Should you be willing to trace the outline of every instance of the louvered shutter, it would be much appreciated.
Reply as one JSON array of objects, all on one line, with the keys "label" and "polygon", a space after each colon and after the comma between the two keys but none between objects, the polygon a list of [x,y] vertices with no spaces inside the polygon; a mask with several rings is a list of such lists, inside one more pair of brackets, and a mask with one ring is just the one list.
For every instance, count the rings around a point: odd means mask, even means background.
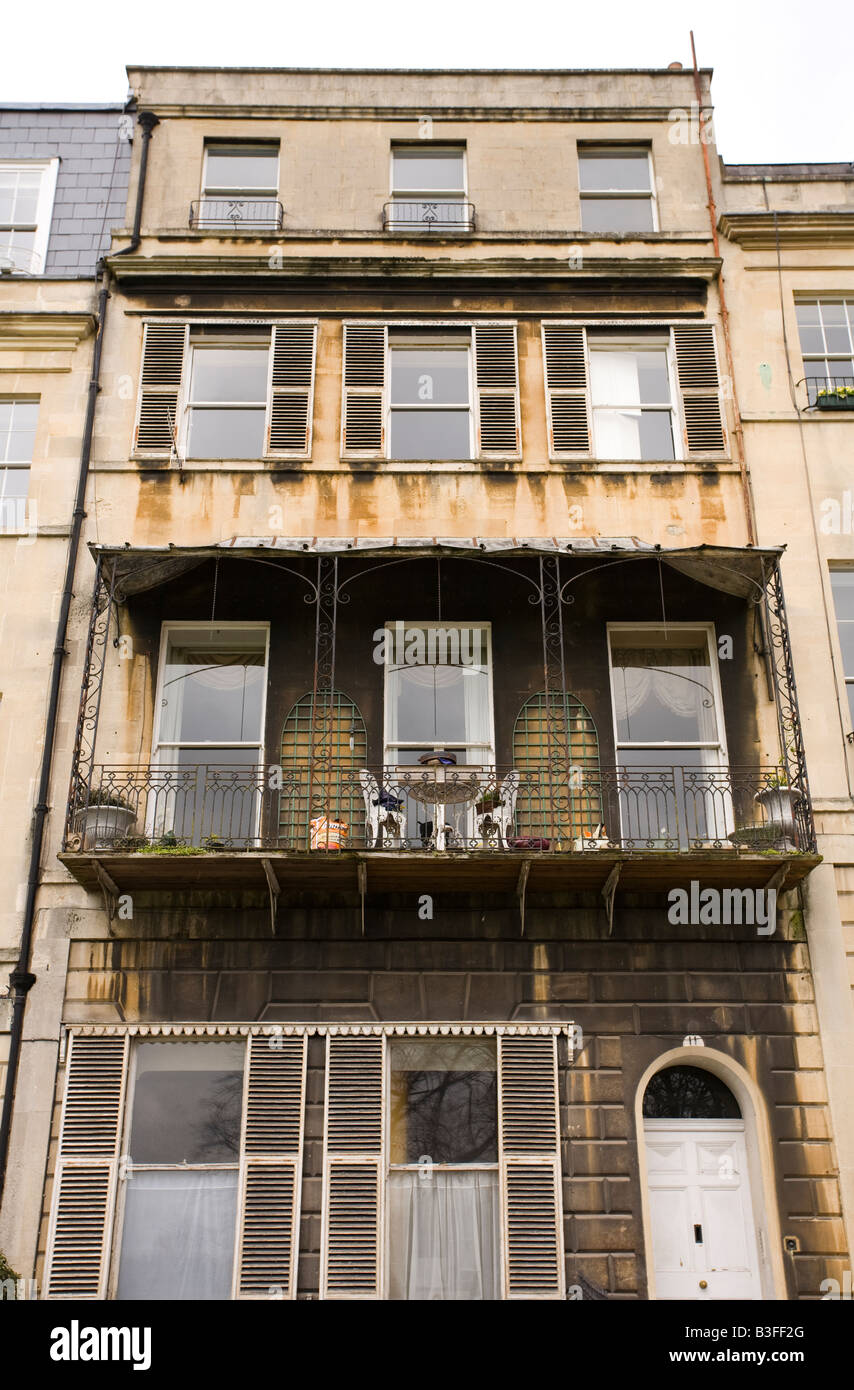
[{"label": "louvered shutter", "polygon": [[387,332],[386,325],[345,324],[342,417],[342,452],[349,454],[380,456],[384,453],[384,427]]},{"label": "louvered shutter", "polygon": [[178,430],[178,406],[189,328],[187,323],[145,324],[142,357],[137,425],[135,436],[135,451],[139,453],[171,454]]},{"label": "louvered shutter", "polygon": [[550,457],[591,453],[585,328],[560,322],[542,324],[549,445]]},{"label": "louvered shutter", "polygon": [[70,1039],[45,1274],[45,1297],[52,1299],[104,1299],[107,1292],[110,1246],[127,1067],[127,1037],[106,1035],[102,1036],[74,1036]]},{"label": "louvered shutter", "polygon": [[510,1299],[563,1298],[565,1285],[563,1252],[556,1039],[553,1035],[500,1035],[499,1040],[499,1111],[502,1203],[505,1238],[505,1296]]},{"label": "louvered shutter", "polygon": [[246,1116],[241,1157],[240,1188],[241,1225],[234,1296],[241,1299],[268,1298],[275,1289],[286,1299],[296,1298],[298,1242],[304,1124],[307,1039],[305,1034],[292,1036],[259,1034],[250,1038],[246,1090]]},{"label": "louvered shutter", "polygon": [[521,449],[516,330],[514,324],[476,325],[473,330],[478,417],[478,454],[519,456]]},{"label": "louvered shutter", "polygon": [[718,369],[716,357],[714,329],[711,324],[686,324],[674,326],[673,333],[678,377],[684,421],[686,449],[689,453],[720,454],[725,452],[726,446]]},{"label": "louvered shutter", "polygon": [[384,1192],[383,1116],[384,1102],[385,1040],[381,1035],[351,1036],[329,1036],[327,1042],[326,1105],[324,1148],[324,1198],[321,1259],[321,1296],[325,1298],[382,1298],[382,1219]]},{"label": "louvered shutter", "polygon": [[304,456],[310,455],[311,443],[317,328],[314,324],[301,322],[275,324],[272,336],[271,387],[267,443],[268,452]]}]

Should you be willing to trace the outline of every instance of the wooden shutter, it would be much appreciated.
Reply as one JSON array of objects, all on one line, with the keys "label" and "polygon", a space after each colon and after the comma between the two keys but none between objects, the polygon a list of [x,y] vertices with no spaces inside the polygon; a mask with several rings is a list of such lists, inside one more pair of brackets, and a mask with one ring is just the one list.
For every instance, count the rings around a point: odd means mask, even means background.
[{"label": "wooden shutter", "polygon": [[505,1248],[505,1297],[510,1299],[563,1298],[565,1285],[563,1252],[556,1039],[554,1035],[503,1034],[499,1038],[499,1119],[502,1208]]},{"label": "wooden shutter", "polygon": [[590,453],[591,447],[589,418],[586,337],[584,328],[560,322],[542,324],[549,447],[550,457]]},{"label": "wooden shutter", "polygon": [[384,1187],[384,1111],[385,1040],[382,1035],[350,1036],[327,1036],[326,1102],[324,1148],[324,1191],[321,1256],[321,1298],[382,1298],[382,1242]]},{"label": "wooden shutter", "polygon": [[690,453],[719,454],[726,452],[726,444],[713,325],[704,323],[673,326],[673,333],[678,377],[684,420],[686,450]]},{"label": "wooden shutter", "polygon": [[104,1299],[107,1294],[110,1246],[127,1067],[127,1036],[71,1036],[70,1040],[45,1272],[45,1297],[51,1299]]},{"label": "wooden shutter", "polygon": [[342,419],[342,449],[344,453],[380,457],[384,451],[384,427],[387,332],[385,325],[345,324]]},{"label": "wooden shutter", "polygon": [[515,324],[475,325],[473,332],[478,417],[477,434],[479,455],[520,455],[521,449],[516,330]]},{"label": "wooden shutter", "polygon": [[240,1190],[241,1223],[234,1295],[239,1299],[270,1298],[272,1290],[280,1290],[284,1299],[296,1298],[307,1049],[307,1035],[256,1034],[250,1039],[246,1088],[246,1116],[241,1157]]},{"label": "wooden shutter", "polygon": [[189,327],[185,322],[145,324],[144,332],[137,425],[135,436],[135,452],[171,454],[179,427],[178,406]]},{"label": "wooden shutter", "polygon": [[272,335],[271,388],[267,443],[268,452],[305,456],[310,455],[311,445],[317,328],[315,324],[302,322],[275,324]]}]

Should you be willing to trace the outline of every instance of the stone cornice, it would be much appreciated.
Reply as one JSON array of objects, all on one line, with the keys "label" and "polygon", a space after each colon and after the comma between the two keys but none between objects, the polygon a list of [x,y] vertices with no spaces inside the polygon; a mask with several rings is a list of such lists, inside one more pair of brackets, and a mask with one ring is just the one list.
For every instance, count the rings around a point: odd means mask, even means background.
[{"label": "stone cornice", "polygon": [[714,281],[722,263],[712,256],[695,257],[655,256],[631,257],[608,256],[585,258],[583,268],[571,265],[567,257],[530,257],[426,258],[422,256],[281,256],[271,268],[269,253],[261,256],[202,253],[109,258],[107,264],[117,280],[200,279],[211,277],[267,280],[281,284],[287,280],[307,282],[340,278],[349,282],[373,280],[460,281],[554,280],[578,285],[582,280],[610,278],[664,279]]},{"label": "stone cornice", "polygon": [[[145,103],[146,108],[160,119],[271,120],[313,121],[322,120],[400,121],[417,124],[424,114],[424,106],[370,105],[361,106],[286,104],[261,105],[196,103]],[[671,122],[675,102],[666,105],[529,107],[525,106],[430,106],[430,116],[435,121],[484,122],[633,122]]]},{"label": "stone cornice", "polygon": [[0,349],[11,349],[31,351],[45,351],[72,350],[94,331],[96,320],[93,314],[74,312],[20,312],[0,311]]},{"label": "stone cornice", "polygon": [[775,249],[778,231],[780,245],[791,249],[798,248],[816,249],[822,247],[854,246],[854,207],[850,210],[826,211],[777,212],[776,225],[774,215],[770,210],[739,213],[726,213],[719,219],[719,229],[722,235],[747,250]]}]

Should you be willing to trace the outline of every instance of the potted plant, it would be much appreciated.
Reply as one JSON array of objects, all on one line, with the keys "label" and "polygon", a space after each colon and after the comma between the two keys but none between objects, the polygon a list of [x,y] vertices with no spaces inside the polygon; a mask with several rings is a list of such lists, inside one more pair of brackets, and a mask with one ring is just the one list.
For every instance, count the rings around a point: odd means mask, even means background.
[{"label": "potted plant", "polygon": [[821,410],[839,410],[854,409],[854,386],[842,386],[823,388],[817,391],[815,403],[817,408]]},{"label": "potted plant", "polygon": [[790,787],[787,767],[781,763],[765,777],[765,785],[754,795],[754,802],[762,807],[768,822],[779,827],[784,836],[795,838],[795,816],[798,805],[802,800],[802,794],[798,789]]},{"label": "potted plant", "polygon": [[489,790],[484,793],[475,805],[475,810],[478,815],[491,815],[499,805],[501,800],[500,793],[496,790]]},{"label": "potted plant", "polygon": [[88,792],[86,804],[76,813],[75,828],[80,837],[84,848],[99,847],[112,847],[115,841],[128,837],[136,819],[136,812],[120,794],[113,790],[98,788]]}]

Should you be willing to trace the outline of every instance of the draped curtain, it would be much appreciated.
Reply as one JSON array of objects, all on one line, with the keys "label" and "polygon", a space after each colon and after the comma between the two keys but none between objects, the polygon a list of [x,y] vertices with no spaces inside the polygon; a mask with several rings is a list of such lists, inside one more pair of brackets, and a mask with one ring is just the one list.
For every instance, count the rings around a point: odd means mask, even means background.
[{"label": "draped curtain", "polygon": [[423,1178],[419,1172],[391,1170],[387,1190],[389,1218],[389,1296],[396,1300],[493,1300],[501,1298],[499,1186],[497,1171],[472,1170],[434,1171]]},{"label": "draped curtain", "polygon": [[233,1170],[131,1170],[125,1183],[125,1205],[117,1298],[124,1300],[221,1300],[230,1298],[233,1266],[237,1208],[238,1172]]}]

